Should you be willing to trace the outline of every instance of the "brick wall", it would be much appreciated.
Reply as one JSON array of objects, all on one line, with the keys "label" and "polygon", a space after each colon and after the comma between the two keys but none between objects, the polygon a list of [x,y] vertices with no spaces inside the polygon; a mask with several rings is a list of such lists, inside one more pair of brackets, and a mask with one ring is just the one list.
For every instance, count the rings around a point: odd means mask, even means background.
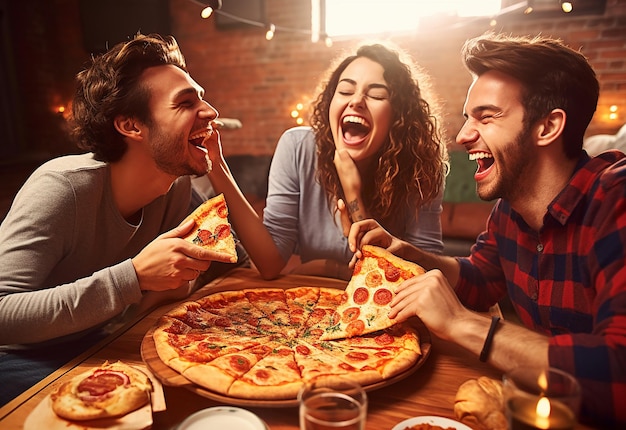
[{"label": "brick wall", "polygon": [[[306,31],[310,26],[310,2],[306,0],[265,0],[266,17],[278,27],[301,29],[306,32],[277,32],[273,41],[264,40],[264,28],[252,26],[223,30],[216,29],[214,17],[206,20],[199,17],[201,7],[188,0],[170,0],[171,28],[183,49],[192,75],[207,91],[207,99],[226,117],[239,118],[243,124],[242,130],[224,133],[224,151],[226,155],[243,154],[271,154],[278,138],[285,129],[295,124],[289,114],[298,102],[308,102],[315,93],[317,83],[331,60],[345,49],[352,47],[353,43],[337,41],[330,49],[322,43],[312,44]],[[9,65],[14,68],[10,91],[16,94],[15,115],[23,145],[30,151],[55,155],[76,150],[63,136],[63,117],[55,112],[55,106],[69,102],[73,88],[73,77],[88,56],[83,47],[77,0],[31,0],[23,2],[0,0],[8,27]],[[516,34],[543,34],[559,37],[572,46],[582,48],[596,69],[602,86],[599,107],[588,134],[615,133],[626,120],[626,0],[608,0],[605,16],[563,16],[540,19],[531,15],[499,23],[495,30]],[[445,104],[446,124],[450,137],[454,136],[462,123],[461,110],[470,78],[461,65],[458,53],[464,40],[490,29],[484,22],[458,27],[431,25],[430,29],[406,36],[390,38],[396,44],[410,52],[430,74],[436,90]],[[608,107],[613,104],[620,105],[620,120],[608,121]]]}]

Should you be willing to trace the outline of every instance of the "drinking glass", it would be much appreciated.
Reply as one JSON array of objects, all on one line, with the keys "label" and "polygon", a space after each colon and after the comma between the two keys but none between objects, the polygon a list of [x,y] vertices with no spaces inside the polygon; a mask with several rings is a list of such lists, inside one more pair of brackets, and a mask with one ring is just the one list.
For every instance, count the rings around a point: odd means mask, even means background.
[{"label": "drinking glass", "polygon": [[520,367],[508,373],[503,376],[503,392],[509,429],[519,430],[534,429],[573,429],[576,425],[581,396],[581,390],[578,382],[573,376],[561,370],[554,368],[541,369]]},{"label": "drinking glass", "polygon": [[298,394],[300,421],[300,430],[364,430],[367,411],[367,394],[359,384],[348,379],[334,378],[320,378],[304,386]]}]

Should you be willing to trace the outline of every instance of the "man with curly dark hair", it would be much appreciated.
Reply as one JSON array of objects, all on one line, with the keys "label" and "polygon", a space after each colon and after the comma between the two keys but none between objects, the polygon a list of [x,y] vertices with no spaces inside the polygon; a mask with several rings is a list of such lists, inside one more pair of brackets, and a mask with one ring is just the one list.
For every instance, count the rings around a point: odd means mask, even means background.
[{"label": "man with curly dark hair", "polygon": [[[367,243],[379,245],[430,270],[427,274],[401,284],[389,315],[399,321],[417,314],[434,334],[458,344],[505,372],[521,366],[554,367],[575,375],[582,389],[580,421],[601,428],[624,428],[626,421],[624,402],[626,382],[626,267],[624,253],[626,242],[626,156],[618,150],[609,150],[591,158],[583,148],[583,135],[596,110],[600,85],[590,64],[581,52],[571,49],[561,41],[546,37],[520,37],[490,34],[467,41],[463,50],[463,59],[474,80],[468,92],[463,112],[466,120],[456,139],[478,165],[474,176],[478,195],[485,200],[497,199],[485,231],[479,235],[469,257],[455,258],[430,254],[392,236],[372,219],[353,224],[349,239],[353,250]],[[490,320],[472,311],[484,311],[508,295],[522,325],[507,321]]]},{"label": "man with curly dark hair", "polygon": [[[329,69],[328,78],[322,81],[313,109],[311,127],[297,127],[286,131],[280,139],[274,154],[270,170],[267,200],[262,223],[251,214],[242,220],[245,210],[230,199],[229,204],[233,209],[232,222],[247,251],[262,275],[267,278],[275,277],[283,270],[293,254],[298,255],[303,264],[294,270],[299,273],[315,274],[349,279],[351,272],[347,266],[352,256],[346,237],[350,222],[370,216],[378,220],[391,231],[413,244],[440,254],[443,248],[440,219],[444,181],[447,170],[447,153],[436,101],[426,95],[429,88],[428,76],[400,51],[381,44],[362,45],[353,55],[343,58]],[[216,177],[221,169],[217,168],[209,176],[219,192],[224,192],[228,200],[232,190],[227,181]],[[221,165],[220,160],[213,160],[214,165]]]},{"label": "man with curly dark hair", "polygon": [[[218,264],[211,265],[212,261],[228,262],[230,257],[204,249],[182,239],[194,226],[193,221],[180,224],[201,199],[192,203],[191,176],[206,174],[209,168],[205,150],[197,146],[213,131],[212,124],[219,114],[204,98],[204,90],[189,76],[183,56],[174,37],[138,35],[131,40],[117,45],[103,55],[94,57],[90,65],[77,76],[78,87],[73,102],[72,129],[78,145],[87,153],[59,157],[40,166],[22,186],[0,228],[0,346],[2,400],[51,371],[97,339],[103,328],[159,301],[187,295],[201,272],[217,270]],[[46,340],[45,349],[37,349]]]}]

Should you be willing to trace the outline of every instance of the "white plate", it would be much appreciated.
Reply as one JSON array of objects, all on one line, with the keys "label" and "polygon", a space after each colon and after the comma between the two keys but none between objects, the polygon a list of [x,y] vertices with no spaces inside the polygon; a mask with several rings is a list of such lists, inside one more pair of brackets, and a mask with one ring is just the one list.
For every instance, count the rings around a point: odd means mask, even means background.
[{"label": "white plate", "polygon": [[268,428],[260,418],[248,410],[234,407],[225,406],[223,407],[215,407],[201,410],[187,417],[179,426],[177,430],[193,430],[216,429],[241,430],[267,430]]},{"label": "white plate", "polygon": [[452,428],[458,430],[473,430],[466,425],[454,420],[447,418],[436,416],[420,416],[416,417],[410,418],[401,422],[394,426],[392,430],[404,430],[408,427],[420,424],[428,424],[442,427],[443,428]]}]

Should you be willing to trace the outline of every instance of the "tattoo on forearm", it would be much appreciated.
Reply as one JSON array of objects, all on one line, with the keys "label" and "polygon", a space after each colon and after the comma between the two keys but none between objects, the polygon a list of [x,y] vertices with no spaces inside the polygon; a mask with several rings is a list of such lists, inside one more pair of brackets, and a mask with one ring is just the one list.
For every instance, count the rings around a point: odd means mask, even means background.
[{"label": "tattoo on forearm", "polygon": [[357,199],[354,200],[348,203],[347,207],[351,218],[353,222],[359,221],[365,219],[363,215],[359,206],[358,201]]},{"label": "tattoo on forearm", "polygon": [[348,210],[351,215],[360,210],[357,199],[355,199],[348,203]]}]

